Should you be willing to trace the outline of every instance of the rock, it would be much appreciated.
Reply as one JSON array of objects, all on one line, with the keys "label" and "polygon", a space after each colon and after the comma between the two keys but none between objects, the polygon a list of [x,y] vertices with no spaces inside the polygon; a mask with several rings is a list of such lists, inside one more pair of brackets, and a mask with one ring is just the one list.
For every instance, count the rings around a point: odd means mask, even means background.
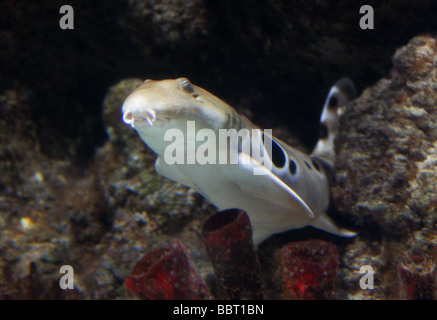
[{"label": "rock", "polygon": [[[156,0],[135,0],[130,2],[129,7],[129,14],[132,18],[128,22],[134,30],[134,34],[140,39],[144,39],[153,34],[154,41],[159,45],[164,44],[171,46],[171,47],[178,46],[185,41],[196,41],[196,38],[201,37],[208,33],[208,23],[206,6],[201,0],[168,0],[164,1]],[[144,30],[150,30],[145,34]],[[147,41],[143,43],[147,46]]]},{"label": "rock", "polygon": [[[359,268],[358,264],[365,261],[377,268],[381,288],[389,285],[382,279],[395,268],[394,262],[411,251],[430,254],[437,246],[437,136],[436,132],[437,116],[437,39],[429,36],[420,36],[413,39],[405,46],[397,50],[393,58],[394,66],[390,77],[382,79],[368,89],[351,105],[342,118],[340,139],[338,144],[337,183],[332,192],[336,207],[357,224],[359,231],[358,240],[347,250],[352,253],[353,259],[346,258],[347,264],[353,264],[355,269]],[[377,253],[373,249],[376,241],[378,247]]]},{"label": "rock", "polygon": [[[212,272],[200,238],[200,222],[216,211],[192,190],[156,175],[153,165],[156,157],[138,138],[136,132],[124,124],[121,119],[121,106],[124,99],[142,80],[126,80],[110,89],[104,104],[104,119],[107,124],[109,141],[98,150],[92,163],[86,168],[79,169],[73,161],[53,160],[43,154],[39,148],[36,126],[27,115],[33,106],[25,89],[6,90],[0,97],[2,103],[0,136],[2,143],[0,147],[2,181],[0,185],[0,209],[2,213],[0,217],[0,277],[7,278],[0,288],[3,298],[70,298],[57,289],[46,295],[35,296],[36,292],[27,290],[28,279],[32,279],[38,286],[51,288],[60,282],[59,268],[65,264],[71,265],[75,273],[75,287],[79,292],[77,297],[107,299],[125,296],[124,280],[140,257],[147,251],[159,246],[173,237],[178,237],[194,249],[188,253],[199,266],[199,271],[205,278]],[[29,270],[38,270],[31,274]]]},{"label": "rock", "polygon": [[[41,154],[37,136],[37,129],[35,124],[29,116],[34,105],[31,98],[31,91],[25,88],[13,88],[0,93],[0,117],[2,122],[0,132],[0,167],[2,179],[0,186],[0,209],[1,213],[0,244],[0,272],[6,276],[9,289],[19,293],[13,293],[11,298],[32,298],[35,292],[31,293],[22,288],[25,284],[21,281],[27,277],[33,278],[40,286],[53,287],[53,275],[59,272],[59,261],[64,258],[67,246],[66,238],[69,231],[68,222],[68,213],[63,208],[63,195],[67,171],[64,161],[54,161]],[[44,298],[56,298],[55,293]]]}]

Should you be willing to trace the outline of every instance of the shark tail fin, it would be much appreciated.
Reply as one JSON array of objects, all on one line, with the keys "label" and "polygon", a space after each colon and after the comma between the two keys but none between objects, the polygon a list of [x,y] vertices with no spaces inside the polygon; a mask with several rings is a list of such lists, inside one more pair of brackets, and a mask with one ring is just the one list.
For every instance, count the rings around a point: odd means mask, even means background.
[{"label": "shark tail fin", "polygon": [[326,164],[332,168],[335,163],[335,152],[334,145],[337,135],[338,137],[340,116],[342,112],[342,107],[347,104],[356,97],[356,90],[354,85],[350,79],[346,78],[339,79],[330,90],[324,105],[320,121],[320,130],[319,139],[312,153],[313,156],[323,160]]}]

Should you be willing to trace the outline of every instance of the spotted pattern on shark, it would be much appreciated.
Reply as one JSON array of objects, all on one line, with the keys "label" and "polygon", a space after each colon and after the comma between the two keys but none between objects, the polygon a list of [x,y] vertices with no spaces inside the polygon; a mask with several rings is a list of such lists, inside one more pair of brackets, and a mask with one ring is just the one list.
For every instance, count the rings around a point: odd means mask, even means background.
[{"label": "spotted pattern on shark", "polygon": [[[343,109],[355,96],[355,89],[351,81],[345,78],[338,81],[331,89],[325,102],[320,120],[320,137],[312,153],[308,155],[292,147],[275,137],[266,130],[262,130],[222,100],[205,90],[193,84],[186,78],[163,80],[147,80],[129,95],[122,107],[123,121],[136,130],[141,138],[157,155],[155,169],[160,175],[193,188],[221,210],[236,208],[244,210],[248,213],[253,230],[253,241],[257,245],[274,234],[307,226],[312,226],[340,236],[351,237],[356,233],[339,227],[326,213],[330,199],[329,183],[332,177],[335,160],[334,142],[339,130],[339,119]],[[252,130],[256,135],[249,137],[241,137],[238,149],[238,163],[234,164],[213,163],[199,164],[168,164],[165,160],[166,149],[172,142],[165,139],[166,132],[171,129],[178,129],[186,135],[188,121],[195,121],[197,134],[203,129],[210,129],[218,135],[221,129],[234,130]],[[201,145],[217,149],[217,157],[222,152],[228,152],[228,145],[215,141],[185,141],[186,146],[191,142],[196,148]],[[258,156],[245,150],[261,150]],[[254,169],[258,170],[263,174],[254,174]],[[193,149],[185,150],[188,155]]]}]

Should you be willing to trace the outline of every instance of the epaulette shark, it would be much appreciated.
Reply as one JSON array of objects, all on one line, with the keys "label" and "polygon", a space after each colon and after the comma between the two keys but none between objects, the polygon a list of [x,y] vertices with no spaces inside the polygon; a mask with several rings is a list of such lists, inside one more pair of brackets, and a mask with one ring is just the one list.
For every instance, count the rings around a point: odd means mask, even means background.
[{"label": "epaulette shark", "polygon": [[186,77],[172,80],[147,80],[127,97],[122,108],[124,122],[136,129],[142,140],[158,155],[155,165],[156,172],[167,178],[193,188],[206,198],[220,210],[235,208],[244,210],[248,213],[253,230],[253,244],[257,245],[274,234],[309,225],[340,236],[351,237],[357,233],[338,227],[326,213],[330,200],[330,189],[329,182],[332,175],[336,157],[334,143],[339,131],[339,120],[343,107],[356,96],[354,85],[349,79],[344,78],[338,81],[330,90],[324,105],[320,121],[320,136],[316,146],[309,156],[273,136],[270,130],[262,130],[222,100],[205,90],[192,84]]}]

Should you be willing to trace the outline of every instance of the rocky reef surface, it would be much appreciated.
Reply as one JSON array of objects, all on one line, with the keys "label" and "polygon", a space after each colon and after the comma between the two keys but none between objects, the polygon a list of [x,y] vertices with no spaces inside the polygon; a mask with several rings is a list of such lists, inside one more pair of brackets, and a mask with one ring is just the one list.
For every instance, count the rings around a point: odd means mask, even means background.
[{"label": "rocky reef surface", "polygon": [[365,90],[342,117],[337,168],[337,184],[333,192],[334,201],[340,211],[351,217],[359,227],[360,235],[349,248],[344,260],[347,267],[356,270],[363,264],[374,265],[378,276],[377,288],[371,292],[372,297],[382,298],[387,297],[396,298],[399,290],[390,274],[394,272],[396,264],[410,254],[435,257],[437,252],[437,72],[437,38],[426,36],[414,37],[407,45],[397,50],[393,58],[393,68],[390,75]]},{"label": "rocky reef surface", "polygon": [[[63,265],[70,265],[74,267],[77,293],[68,295],[67,298],[125,298],[124,280],[142,254],[177,235],[193,249],[192,260],[204,265],[206,259],[202,243],[198,241],[191,244],[200,234],[200,218],[216,211],[213,207],[206,204],[202,198],[192,190],[158,176],[154,171],[155,156],[120,119],[120,106],[125,97],[143,81],[134,79],[122,81],[109,90],[104,103],[104,117],[109,137],[108,142],[98,150],[89,168],[81,172],[65,161],[49,159],[40,152],[32,140],[32,125],[21,122],[19,129],[12,119],[26,116],[26,101],[17,101],[17,92],[9,92],[1,98],[5,105],[2,130],[2,140],[10,143],[2,145],[1,154],[6,161],[2,162],[3,192],[1,199],[1,218],[0,245],[4,298],[63,298],[68,291],[55,290],[60,277],[59,268]],[[32,280],[38,282],[34,286],[38,292],[27,292],[23,287],[22,279],[28,277],[31,269],[35,270]]]},{"label": "rocky reef surface", "polygon": [[[307,1],[303,2],[238,0],[231,3],[208,1],[161,1],[149,0],[93,2],[77,0],[70,3],[75,9],[75,31],[61,31],[58,27],[60,2],[4,1],[0,4],[1,35],[0,121],[0,299],[132,299],[125,281],[142,257],[177,239],[181,242],[191,264],[208,288],[211,298],[220,297],[211,263],[203,243],[202,226],[217,211],[194,191],[158,176],[153,167],[155,157],[132,129],[122,123],[120,108],[123,100],[145,78],[172,78],[184,76],[234,105],[261,126],[272,128],[276,136],[308,152],[317,135],[316,126],[322,102],[330,85],[345,74],[351,77],[364,92],[344,112],[339,142],[336,184],[333,188],[333,216],[345,226],[359,231],[357,238],[346,240],[309,228],[273,237],[258,248],[264,298],[296,297],[295,284],[290,284],[294,294],[285,294],[281,283],[283,248],[287,245],[290,251],[336,252],[320,261],[338,259],[336,277],[330,268],[330,276],[336,284],[325,284],[333,293],[318,295],[336,299],[387,299],[432,297],[437,255],[437,109],[437,39],[433,35],[412,36],[437,32],[434,1],[389,1],[373,4],[377,16],[375,30],[365,31],[358,28],[359,8],[355,1]],[[72,265],[75,272],[75,290],[59,290],[60,269],[61,265]],[[364,290],[359,287],[362,265],[372,266],[375,272],[374,290]],[[319,250],[334,245],[339,250]],[[425,272],[425,281],[415,280]],[[322,239],[323,243],[307,241]]]}]

